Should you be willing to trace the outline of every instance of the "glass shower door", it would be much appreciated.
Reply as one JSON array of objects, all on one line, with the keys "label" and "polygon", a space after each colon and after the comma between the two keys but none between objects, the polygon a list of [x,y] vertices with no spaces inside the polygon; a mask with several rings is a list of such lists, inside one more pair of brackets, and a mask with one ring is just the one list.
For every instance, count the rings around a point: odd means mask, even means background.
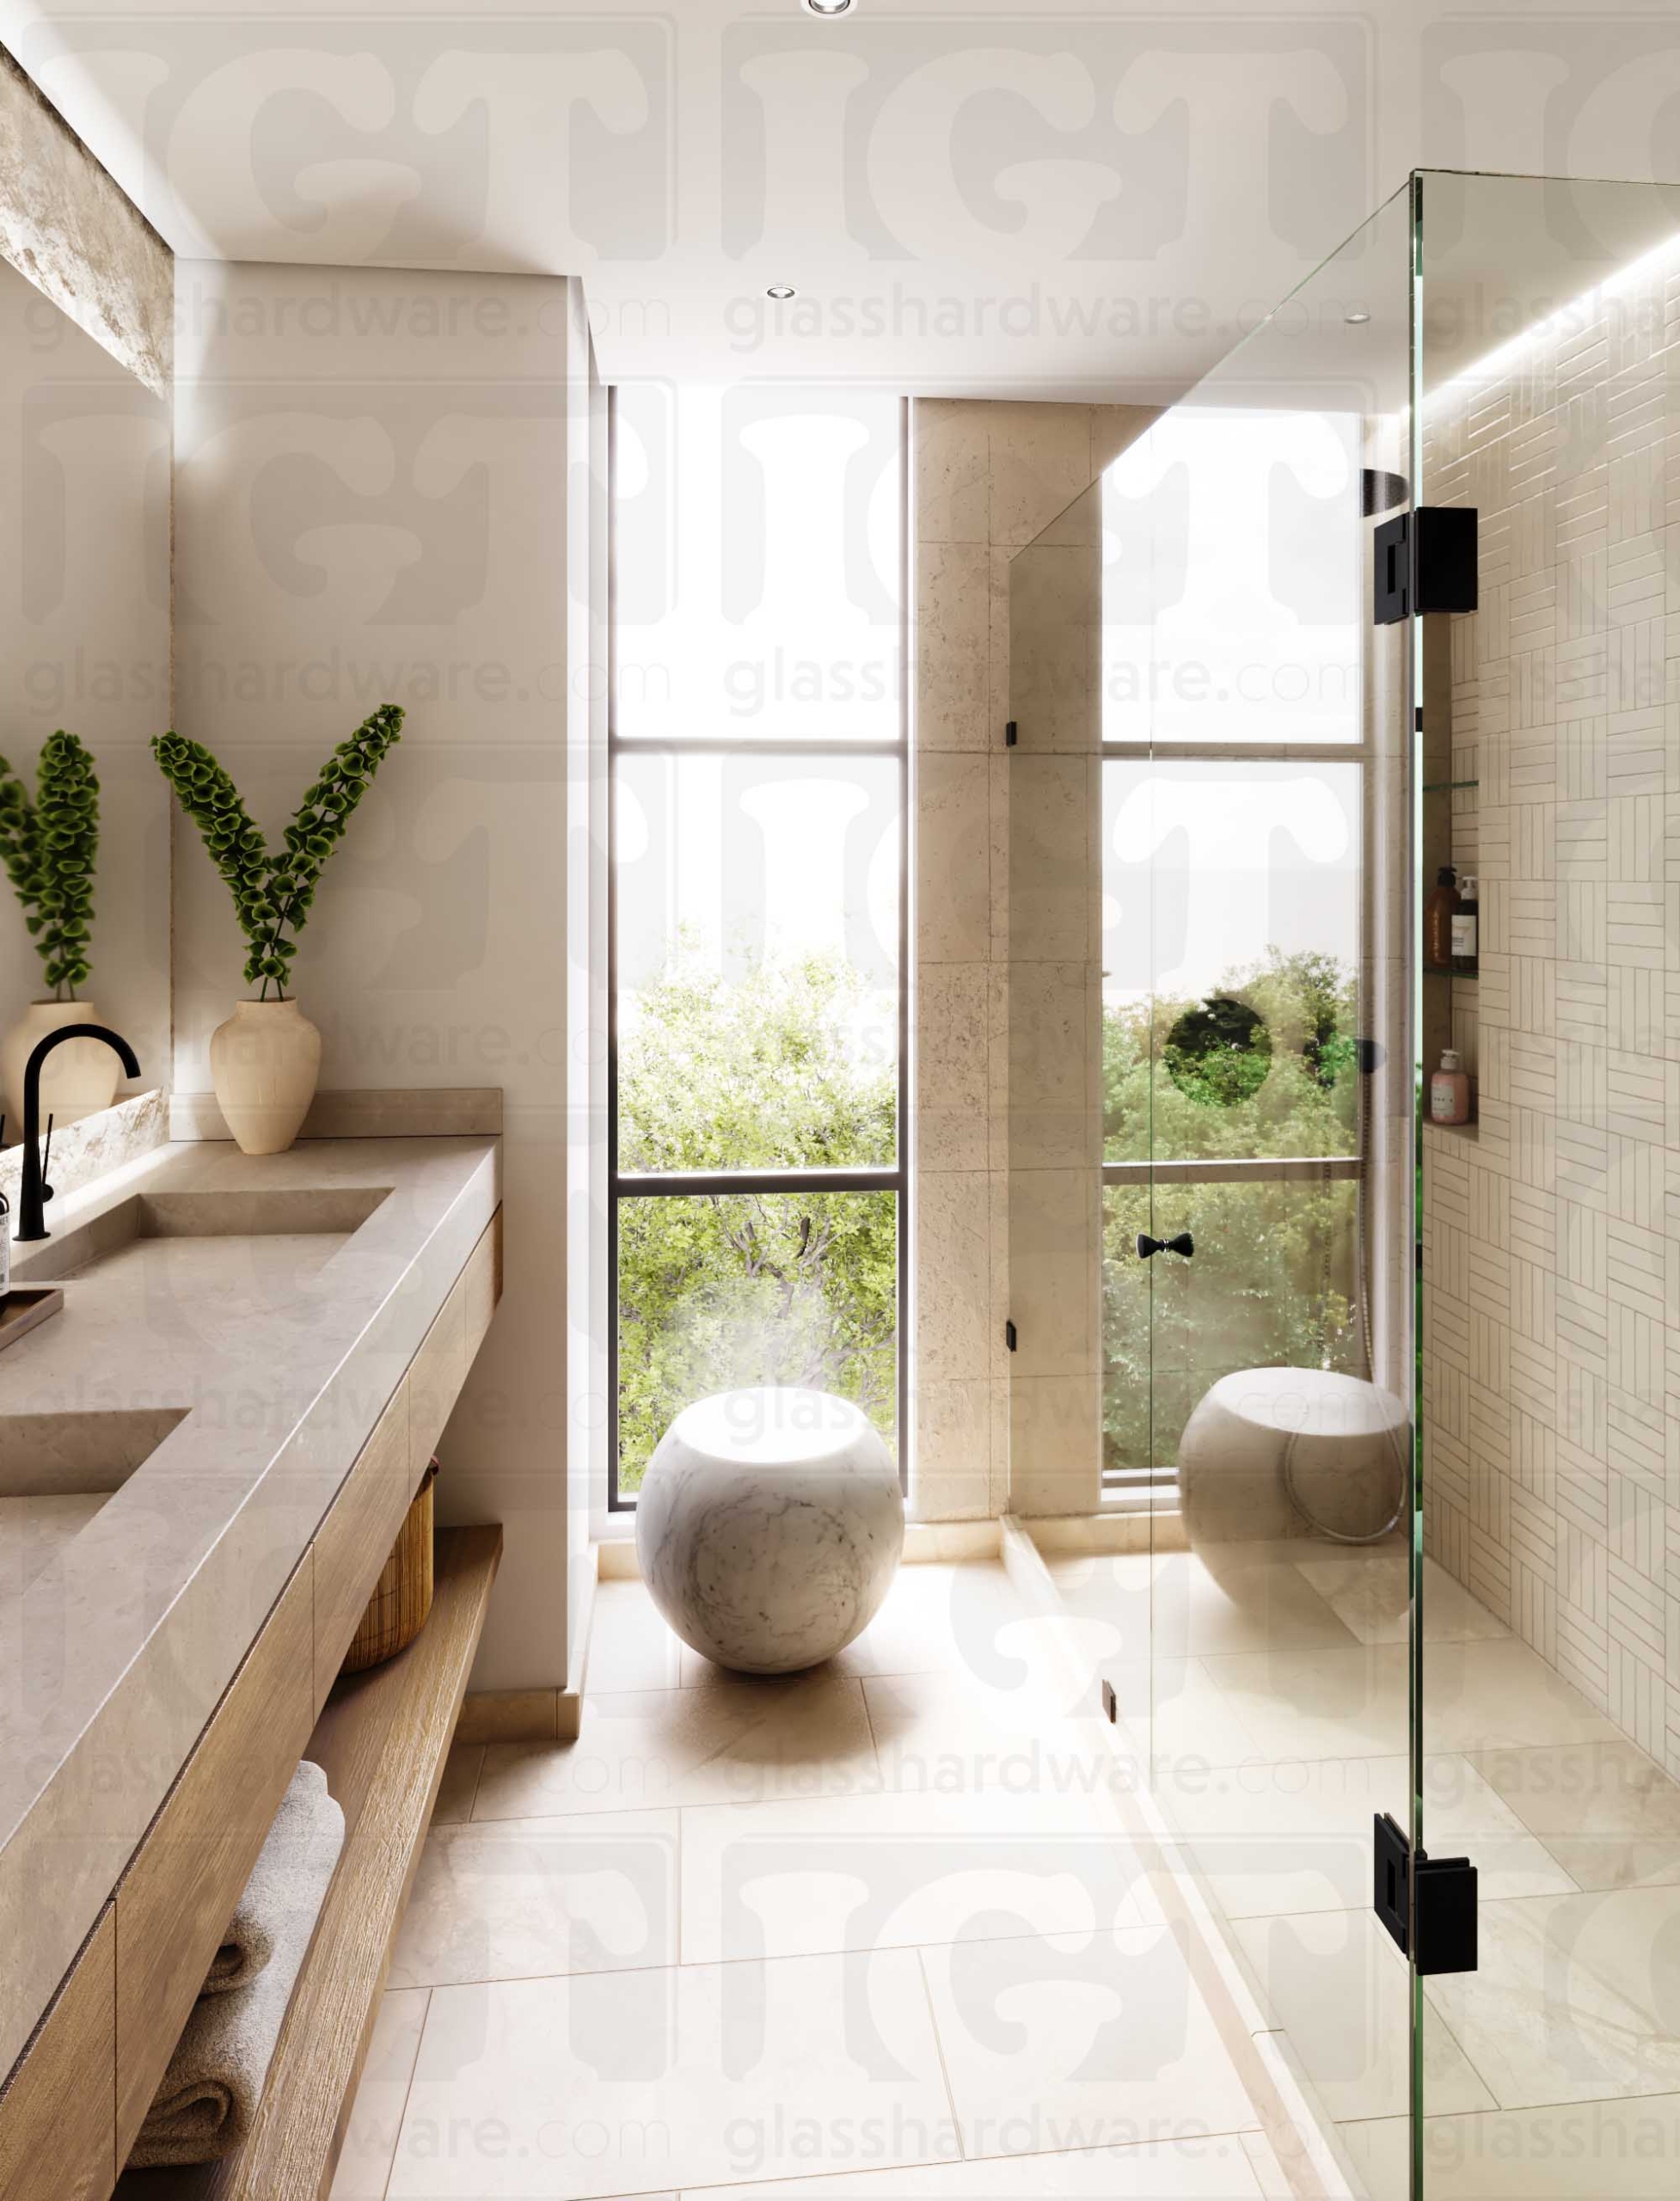
[{"label": "glass shower door", "polygon": [[1104,1433],[1111,1504],[1146,1503],[1150,1530],[1149,1736],[1152,1783],[1327,2123],[1346,2132],[1376,2121],[1409,2130],[1414,2091],[1413,1978],[1372,1910],[1374,1821],[1386,1812],[1408,1839],[1415,1819],[1411,1735],[1412,1053],[1408,980],[1410,697],[1406,627],[1374,620],[1375,534],[1406,500],[1410,212],[1395,200],[1119,462],[1104,483]]},{"label": "glass shower door", "polygon": [[1420,863],[1478,879],[1476,948],[1452,973],[1423,978],[1426,1066],[1451,1045],[1473,1077],[1472,1120],[1422,1131],[1422,1823],[1431,1856],[1467,1855],[1480,1879],[1476,1966],[1432,1971],[1420,1982],[1426,2047],[1413,2189],[1396,2134],[1365,2135],[1371,2191],[1438,2201],[1605,2200],[1675,2192],[1680,2137],[1680,1232],[1674,1193],[1680,1122],[1675,843],[1679,360],[1680,190],[1656,186],[1427,173],[1419,179],[1421,322],[1414,365],[1422,502],[1474,522],[1480,585],[1475,608],[1417,622],[1424,706]]}]

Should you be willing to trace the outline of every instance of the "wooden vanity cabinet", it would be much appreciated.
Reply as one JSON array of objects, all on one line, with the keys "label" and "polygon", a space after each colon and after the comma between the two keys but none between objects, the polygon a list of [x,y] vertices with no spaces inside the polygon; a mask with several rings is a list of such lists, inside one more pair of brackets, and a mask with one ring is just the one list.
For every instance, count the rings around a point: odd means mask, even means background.
[{"label": "wooden vanity cabinet", "polygon": [[[298,2146],[319,2146],[328,2178],[343,2100],[358,2076],[386,1964],[468,1677],[500,1548],[500,1528],[442,1531],[438,1540],[438,1588],[432,1617],[414,1644],[389,1665],[334,1687],[343,1658],[494,1311],[500,1288],[502,1216],[498,1208],[123,1873],[107,1907],[0,2094],[0,2201],[107,2201],[300,1757],[316,1756],[346,1817],[346,1845],[323,1920],[291,2004],[310,2003],[312,2057],[292,2039],[289,2063],[304,2068],[314,2102],[306,2142],[289,2141],[286,2193],[303,2193]],[[232,2161],[202,2190],[262,2194],[268,2169]]]}]

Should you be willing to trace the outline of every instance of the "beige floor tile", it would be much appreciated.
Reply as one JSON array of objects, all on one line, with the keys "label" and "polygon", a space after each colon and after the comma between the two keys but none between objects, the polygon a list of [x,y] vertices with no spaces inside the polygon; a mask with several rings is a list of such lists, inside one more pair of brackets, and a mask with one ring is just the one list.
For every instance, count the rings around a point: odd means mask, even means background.
[{"label": "beige floor tile", "polygon": [[1035,2153],[1056,2148],[1119,2146],[1145,2137],[1185,2138],[1253,2127],[1258,2121],[1171,1930],[1160,1927],[1105,1934],[962,1942],[923,1951],[943,2057],[968,2156]]},{"label": "beige floor tile", "polygon": [[[1314,1558],[1297,1561],[1295,1570],[1319,1593],[1355,1637],[1364,1643],[1405,1643],[1410,1637],[1409,1577],[1405,1554],[1393,1554],[1349,1563]],[[1426,1642],[1499,1639],[1510,1635],[1510,1629],[1432,1560],[1426,1559],[1423,1604]]]},{"label": "beige floor tile", "polygon": [[974,1562],[964,1564],[923,1563],[902,1567],[880,1614],[835,1663],[843,1671],[871,1677],[941,1672],[970,1676],[984,1686],[1006,1682],[1018,1669],[1032,1625],[1001,1563]]},{"label": "beige floor tile", "polygon": [[684,1646],[665,1622],[641,1579],[603,1580],[598,1584],[591,1624],[586,1682],[586,1695],[680,1687]]},{"label": "beige floor tile", "polygon": [[[1019,1671],[1033,1626],[1000,1563],[977,1561],[963,1563],[919,1562],[900,1567],[880,1612],[860,1635],[821,1671],[858,1678],[934,1673],[971,1678],[996,1687]],[[683,1686],[707,1685],[730,1678],[727,1671],[684,1646],[680,1666]]]},{"label": "beige floor tile", "polygon": [[[1394,1757],[1291,1762],[1283,1764],[1157,1769],[1156,1795],[1170,1825],[1184,1836],[1220,1908],[1232,1918],[1368,1907],[1371,1899],[1372,1821],[1379,1811],[1409,1823],[1410,1761]],[[1468,1854],[1478,1867],[1481,1899],[1571,1891],[1574,1884],[1548,1848],[1532,1835],[1466,1759],[1450,1755],[1426,1762],[1426,1845],[1438,1855]]]},{"label": "beige floor tile", "polygon": [[566,2200],[807,2173],[874,2156],[884,2167],[959,2154],[918,1957],[910,1950],[867,1956],[806,1958],[433,1989],[389,2189],[393,2201],[484,2201],[490,2196]]},{"label": "beige floor tile", "polygon": [[936,1942],[969,1936],[1089,1931],[1158,1922],[1162,1914],[1148,1883],[1144,1861],[1085,1802],[984,1788],[957,1796],[892,1790],[874,1796],[686,1812],[683,1816],[683,1961],[697,1962]]},{"label": "beige floor tile", "polygon": [[1403,1753],[1408,1732],[1407,1651],[1404,1646],[1357,1646],[1345,1650],[1285,1651],[1210,1658],[1203,1662],[1207,1672],[1245,1732],[1254,1738],[1250,1755],[1267,1762]]},{"label": "beige floor tile", "polygon": [[574,1744],[488,1744],[474,1807],[475,1820],[542,1817],[873,1790],[880,1781],[861,1683],[819,1674],[777,1682],[719,1683],[716,1687],[590,1695],[586,1701],[581,1735]]},{"label": "beige floor tile", "polygon": [[1350,1648],[1356,1637],[1303,1568],[1265,1561],[1226,1566],[1216,1575],[1196,1554],[1160,1556],[1154,1562],[1150,1622],[1152,1646],[1157,1655],[1196,1655],[1306,1647]]},{"label": "beige floor tile", "polygon": [[[1680,2094],[1619,2101],[1428,2118],[1425,2130],[1426,2201],[1673,2201],[1676,2163],[1680,2161]],[[1372,2201],[1410,2201],[1409,2135],[1405,2119],[1344,2126],[1339,2137],[1364,2178]]]},{"label": "beige floor tile", "polygon": [[1107,1624],[1116,1632],[1107,1654],[1117,1661],[1141,1661],[1148,1658],[1152,1644],[1152,1578],[1157,1560],[1148,1552],[1131,1554],[1086,1554],[1054,1556],[1045,1561],[1064,1610],[1071,1615]]},{"label": "beige floor tile", "polygon": [[543,1819],[492,1820],[435,1828],[428,1836],[392,1960],[392,1985],[431,1985],[670,1964],[678,1961],[678,1818],[674,1810]]},{"label": "beige floor tile", "polygon": [[448,1751],[432,1822],[435,1824],[463,1821],[469,1818],[483,1761],[484,1744],[457,1743]]},{"label": "beige floor tile", "polygon": [[825,2177],[713,2189],[704,2201],[1262,2201],[1266,2190],[1256,2180],[1246,2151],[1246,2137],[1223,2137],[1192,2142],[1034,2155],[923,2166],[902,2170],[843,2173]]},{"label": "beige floor tile", "polygon": [[[1330,2117],[1338,2120],[1404,2115],[1409,2095],[1409,1986],[1407,1964],[1368,1909],[1241,1921],[1231,1928],[1262,2001],[1288,2037],[1299,2066]],[[1495,2100],[1438,2016],[1426,2033],[1426,2069],[1430,2100],[1442,2112],[1493,2106]]]},{"label": "beige floor tile", "polygon": [[868,1678],[861,1684],[879,1756],[882,1782],[886,1788],[949,1795],[1000,1787],[1021,1793],[1088,1797],[1103,1793],[1114,1777],[1109,1735],[1097,1720],[1063,1718],[1034,1687],[987,1688],[969,1678],[926,1674]]},{"label": "beige floor tile", "polygon": [[1502,2108],[1680,2091],[1680,1888],[1657,1887],[1481,1904],[1478,1971],[1426,1982],[1426,1994],[1448,2020]]},{"label": "beige floor tile", "polygon": [[383,1996],[330,2192],[330,2201],[382,2201],[395,2154],[429,1998],[426,1989],[412,1988],[386,1992]]},{"label": "beige floor tile", "polygon": [[1619,1731],[1534,1651],[1514,1637],[1500,1640],[1426,1645],[1425,1662],[1424,1713],[1426,1747],[1432,1751],[1460,1751],[1613,1739]]},{"label": "beige floor tile", "polygon": [[1619,1738],[1548,1748],[1490,1751],[1477,1756],[1473,1763],[1518,1818],[1538,1836],[1581,1888],[1603,1890],[1680,1881],[1680,1787],[1631,1742]]},{"label": "beige floor tile", "polygon": [[1104,1665],[1103,1675],[1114,1689],[1121,1720],[1141,1756],[1148,1744],[1157,1780],[1180,1768],[1236,1764],[1256,1759],[1260,1752],[1256,1735],[1228,1695],[1214,1682],[1209,1664],[1199,1659],[1162,1656],[1138,1666]]}]

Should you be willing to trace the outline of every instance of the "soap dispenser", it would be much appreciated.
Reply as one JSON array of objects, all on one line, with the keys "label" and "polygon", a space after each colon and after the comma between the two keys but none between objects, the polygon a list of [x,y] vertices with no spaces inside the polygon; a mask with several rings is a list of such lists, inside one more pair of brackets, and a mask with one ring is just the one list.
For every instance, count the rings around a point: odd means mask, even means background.
[{"label": "soap dispenser", "polygon": [[1442,1053],[1439,1067],[1431,1076],[1429,1096],[1430,1120],[1436,1125],[1461,1125],[1468,1123],[1470,1112],[1469,1079],[1463,1068],[1461,1052],[1448,1047]]}]

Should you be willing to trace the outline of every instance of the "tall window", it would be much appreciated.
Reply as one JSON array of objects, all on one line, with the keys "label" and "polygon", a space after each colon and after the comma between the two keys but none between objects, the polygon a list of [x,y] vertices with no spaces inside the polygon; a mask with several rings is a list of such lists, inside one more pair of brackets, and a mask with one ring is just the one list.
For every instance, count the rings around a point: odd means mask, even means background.
[{"label": "tall window", "polygon": [[855,391],[638,385],[614,392],[611,441],[613,531],[612,1240],[615,1270],[613,1506],[632,1505],[650,1454],[677,1412],[702,1395],[740,1384],[804,1384],[852,1397],[895,1444],[902,1425],[904,1002],[901,979],[905,927],[904,429],[900,400]]},{"label": "tall window", "polygon": [[[1359,1183],[1363,1165],[1360,1027],[1365,783],[1362,576],[1367,558],[1358,414],[1304,403],[1291,391],[1269,403],[1175,408],[1112,468],[1103,481],[1102,681],[1104,1481],[1110,1490],[1173,1480],[1184,1422],[1214,1381],[1234,1370],[1278,1364],[1367,1372],[1360,1316]],[[1139,1261],[1137,1240],[1192,1233],[1195,1260]]]}]

